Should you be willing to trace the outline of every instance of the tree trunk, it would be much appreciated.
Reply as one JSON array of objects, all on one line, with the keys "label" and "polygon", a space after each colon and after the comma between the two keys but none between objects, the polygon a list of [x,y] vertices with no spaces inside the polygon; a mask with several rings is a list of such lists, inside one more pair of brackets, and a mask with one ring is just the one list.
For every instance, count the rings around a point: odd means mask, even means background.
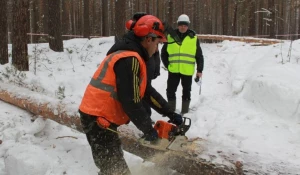
[{"label": "tree trunk", "polygon": [[228,34],[228,0],[222,0],[222,21],[223,33],[221,34],[226,35]]},{"label": "tree trunk", "polygon": [[125,19],[126,21],[124,13],[119,13],[123,11],[125,6],[126,6],[126,1],[122,0],[120,0],[115,2],[115,42],[121,39],[125,32]]},{"label": "tree trunk", "polygon": [[71,19],[70,18],[71,26],[71,34],[76,34],[76,27],[75,12],[75,2],[74,4],[73,0],[71,0],[71,2],[70,7],[71,5],[70,9],[71,7],[70,12],[71,10],[70,14],[71,13],[70,17]]},{"label": "tree trunk", "polygon": [[283,18],[285,23],[284,24],[284,34],[290,34],[290,3],[291,1],[289,0],[287,0],[283,3],[285,3],[284,6],[285,4],[284,9],[285,7],[284,12],[284,18]]},{"label": "tree trunk", "polygon": [[173,27],[175,27],[175,22],[173,20],[174,13],[173,10],[173,4],[172,0],[169,0],[168,5],[167,9],[168,7],[168,17],[167,18],[168,24],[172,26]]},{"label": "tree trunk", "polygon": [[161,18],[164,22],[166,19],[164,13],[165,10],[164,5],[164,1],[160,0],[157,0],[157,18],[158,16],[160,20]]},{"label": "tree trunk", "polygon": [[61,34],[61,30],[60,13],[60,0],[50,0],[48,1],[49,11],[49,24],[48,22],[49,28],[49,47],[54,51],[59,52],[63,52],[63,43]]},{"label": "tree trunk", "polygon": [[207,0],[206,3],[206,8],[204,8],[205,10],[205,14],[206,26],[208,27],[205,27],[206,31],[206,33],[211,34],[212,32],[212,23],[211,10],[211,6],[210,1],[212,0]]},{"label": "tree trunk", "polygon": [[82,0],[78,1],[78,8],[77,6],[78,10],[78,29],[79,33],[77,34],[82,35],[83,35],[83,4]]},{"label": "tree trunk", "polygon": [[1,65],[8,63],[8,43],[7,20],[7,0],[0,0],[0,26],[3,26],[1,27],[0,28],[0,38],[1,36],[0,45],[0,64],[3,64]]},{"label": "tree trunk", "polygon": [[217,14],[218,12],[217,5],[216,1],[218,0],[211,0],[211,14],[210,14],[213,20],[212,21],[212,33],[210,33],[214,35],[217,34],[217,28],[219,27],[217,23]]},{"label": "tree trunk", "polygon": [[88,38],[89,40],[90,36],[90,26],[89,11],[89,0],[84,0],[84,20],[83,35],[84,38]]},{"label": "tree trunk", "polygon": [[[39,13],[38,28],[37,32],[44,34],[48,34],[48,0],[38,0]],[[48,42],[48,36],[40,36],[39,38],[39,42]]]},{"label": "tree trunk", "polygon": [[62,29],[62,34],[72,34],[71,32],[72,30],[71,25],[71,21],[70,17],[71,17],[70,11],[71,11],[70,9],[72,5],[71,4],[70,0],[63,0],[62,9],[62,19],[61,23]]},{"label": "tree trunk", "polygon": [[275,22],[276,24],[275,13],[275,5],[274,0],[268,0],[268,5],[270,13],[271,11],[270,18],[271,20],[269,24],[270,24],[269,29],[270,27],[270,38],[275,38],[276,31]]},{"label": "tree trunk", "polygon": [[232,27],[232,34],[235,36],[239,35],[237,33],[237,14],[238,6],[238,2],[235,2],[234,6],[234,10],[232,24],[233,22]]},{"label": "tree trunk", "polygon": [[103,10],[101,6],[101,2],[99,1],[94,1],[94,5],[95,11],[94,9],[95,14],[93,15],[94,25],[94,34],[97,35],[101,35],[101,19],[102,13],[101,15],[102,10]]},{"label": "tree trunk", "polygon": [[38,17],[37,13],[38,15],[37,6],[37,1],[35,0],[31,0],[30,5],[30,34],[31,32],[30,39],[30,43],[37,43],[38,41],[38,37],[39,36],[35,35],[36,34],[38,29],[37,22]]},{"label": "tree trunk", "polygon": [[90,0],[89,5],[89,10],[90,8],[89,14],[90,18],[89,23],[90,23],[89,27],[90,25],[90,30],[89,34],[91,35],[95,35],[95,26],[96,10],[96,5],[97,5],[96,1],[92,0]]},{"label": "tree trunk", "polygon": [[[296,22],[296,29],[299,29],[297,30],[297,34],[298,34],[300,34],[300,2],[298,1],[297,2],[296,17],[297,15],[296,19],[297,21]],[[299,35],[298,35],[298,40],[300,37]]]},{"label": "tree trunk", "polygon": [[12,42],[12,64],[20,71],[28,71],[29,69],[28,53],[27,42],[27,35],[29,23],[28,19],[29,13],[29,0],[15,0],[13,3],[13,21]]},{"label": "tree trunk", "polygon": [[254,24],[256,24],[255,9],[255,1],[251,0],[252,1],[248,2],[248,6],[250,7],[248,13],[249,11],[249,29],[248,31],[250,36],[252,36],[256,35],[256,27],[258,27]]},{"label": "tree trunk", "polygon": [[109,36],[109,35],[108,28],[109,30],[108,16],[109,12],[108,11],[108,0],[102,0],[102,36]]},{"label": "tree trunk", "polygon": [[298,4],[299,2],[299,0],[295,0],[293,3],[293,23],[292,21],[293,25],[293,29],[292,33],[294,34],[293,36],[293,40],[295,40],[300,37],[297,36],[299,28],[298,22],[299,20],[299,8],[300,8]]},{"label": "tree trunk", "polygon": [[199,1],[196,1],[195,7],[196,11],[195,18],[196,19],[195,22],[195,29],[198,34],[201,30],[200,28],[201,22],[200,23],[201,18],[201,14],[200,16],[201,11],[200,13],[199,8],[200,4]]},{"label": "tree trunk", "polygon": [[12,11],[13,7],[12,9],[13,5],[13,0],[8,0],[7,3],[7,10],[6,8],[7,12],[6,11],[7,19],[7,23],[8,29],[7,29],[9,33],[8,34],[8,43],[11,44],[12,42],[12,16],[13,12]]}]

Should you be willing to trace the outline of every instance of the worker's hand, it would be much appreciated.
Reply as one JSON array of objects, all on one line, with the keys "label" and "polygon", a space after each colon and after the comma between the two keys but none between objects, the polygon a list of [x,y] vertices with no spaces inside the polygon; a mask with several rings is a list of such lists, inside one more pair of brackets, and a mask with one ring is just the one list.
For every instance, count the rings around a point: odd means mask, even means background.
[{"label": "worker's hand", "polygon": [[203,73],[197,73],[195,78],[194,80],[200,87],[202,82],[201,80],[202,74]]},{"label": "worker's hand", "polygon": [[183,115],[178,114],[174,112],[175,113],[173,113],[167,116],[171,119],[167,122],[172,123],[178,126],[179,125],[181,125],[183,121],[182,116]]},{"label": "worker's hand", "polygon": [[152,142],[157,140],[158,139],[158,135],[157,131],[153,128],[150,132],[146,133],[144,133],[144,136],[143,136],[146,141],[151,141]]},{"label": "worker's hand", "polygon": [[201,72],[197,72],[196,77],[202,78],[200,77],[202,77],[202,73]]}]

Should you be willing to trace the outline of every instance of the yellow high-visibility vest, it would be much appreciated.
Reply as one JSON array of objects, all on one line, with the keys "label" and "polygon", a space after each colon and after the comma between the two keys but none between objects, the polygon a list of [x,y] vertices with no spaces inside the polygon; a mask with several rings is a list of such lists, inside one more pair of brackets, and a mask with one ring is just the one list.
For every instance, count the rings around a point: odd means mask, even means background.
[{"label": "yellow high-visibility vest", "polygon": [[197,46],[196,45],[197,41],[197,37],[193,37],[193,38],[186,36],[182,42],[182,45],[178,45],[170,35],[168,35],[167,40],[168,38],[168,42],[167,51],[169,55],[168,59],[169,61],[168,70],[172,73],[180,73],[184,75],[187,75],[191,76],[194,74],[195,68],[195,64],[196,58],[195,60]]}]

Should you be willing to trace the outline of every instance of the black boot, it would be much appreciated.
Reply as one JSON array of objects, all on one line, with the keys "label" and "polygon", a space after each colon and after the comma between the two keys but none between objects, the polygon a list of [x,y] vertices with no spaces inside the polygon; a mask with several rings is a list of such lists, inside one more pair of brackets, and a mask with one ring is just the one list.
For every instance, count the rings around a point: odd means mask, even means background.
[{"label": "black boot", "polygon": [[184,114],[189,112],[189,110],[190,100],[183,100],[182,103],[181,114]]},{"label": "black boot", "polygon": [[168,104],[172,112],[174,112],[176,108],[176,100],[170,100],[172,101],[168,101]]}]

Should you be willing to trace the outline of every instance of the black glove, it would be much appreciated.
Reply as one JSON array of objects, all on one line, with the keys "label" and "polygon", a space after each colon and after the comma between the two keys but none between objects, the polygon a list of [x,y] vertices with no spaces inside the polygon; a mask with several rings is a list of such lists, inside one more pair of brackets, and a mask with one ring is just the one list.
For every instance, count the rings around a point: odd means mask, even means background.
[{"label": "black glove", "polygon": [[154,129],[153,128],[150,132],[146,133],[145,133],[143,137],[144,137],[146,141],[156,141],[158,138],[158,134],[156,130]]},{"label": "black glove", "polygon": [[179,125],[181,125],[183,121],[182,116],[183,115],[178,114],[174,112],[175,113],[171,113],[171,114],[167,116],[171,119],[167,122],[172,123],[178,126]]}]

